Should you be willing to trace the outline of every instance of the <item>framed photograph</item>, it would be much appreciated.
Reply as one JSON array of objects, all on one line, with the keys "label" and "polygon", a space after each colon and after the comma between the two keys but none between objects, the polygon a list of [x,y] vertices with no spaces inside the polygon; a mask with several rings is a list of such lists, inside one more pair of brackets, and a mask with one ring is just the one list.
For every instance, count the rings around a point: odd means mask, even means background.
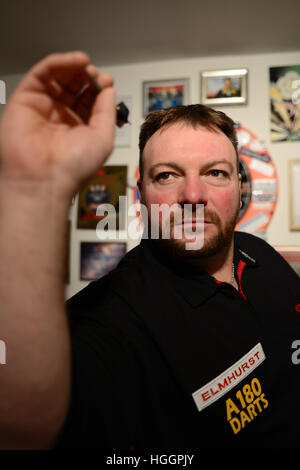
[{"label": "framed photograph", "polygon": [[80,280],[89,281],[99,279],[115,268],[126,252],[126,243],[122,243],[114,242],[116,243],[96,242],[81,242],[80,253]]},{"label": "framed photograph", "polygon": [[270,81],[269,85],[270,105],[270,137],[272,142],[300,141],[300,65],[293,65],[295,66],[273,67],[269,69],[269,75]]},{"label": "framed photograph", "polygon": [[248,73],[247,69],[235,69],[233,70],[205,71],[201,75],[201,103],[209,105],[222,105],[243,104],[247,104],[247,77]]},{"label": "framed photograph", "polygon": [[300,230],[300,159],[294,159],[289,161],[289,177],[290,199],[290,230]]},{"label": "framed photograph", "polygon": [[281,256],[286,260],[299,276],[300,276],[300,246],[275,246],[274,248],[278,251]]},{"label": "framed photograph", "polygon": [[179,105],[187,105],[189,98],[189,79],[175,79],[171,80],[166,80],[143,82],[143,113],[144,117],[150,112],[161,109],[165,109]]},{"label": "framed photograph", "polygon": [[127,182],[127,166],[104,166],[79,193],[78,204],[77,228],[82,229],[95,229],[99,221],[106,216],[97,216],[97,208],[102,204],[109,204],[113,205],[116,213],[116,229],[121,230],[125,228],[126,214],[121,213],[119,206],[119,196],[126,196]]}]

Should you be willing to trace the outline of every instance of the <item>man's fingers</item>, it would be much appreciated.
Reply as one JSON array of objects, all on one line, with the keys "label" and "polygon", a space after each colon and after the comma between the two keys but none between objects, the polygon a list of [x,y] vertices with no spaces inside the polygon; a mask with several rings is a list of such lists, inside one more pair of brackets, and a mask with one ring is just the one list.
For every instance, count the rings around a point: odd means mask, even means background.
[{"label": "man's fingers", "polygon": [[32,68],[31,73],[38,79],[45,83],[55,80],[61,89],[74,95],[78,95],[86,84],[91,83],[98,83],[100,88],[113,85],[113,77],[109,74],[105,73],[100,75],[97,68],[94,65],[90,64],[90,60],[88,55],[82,52],[71,52],[73,53],[57,54],[53,54],[49,56]]},{"label": "man's fingers", "polygon": [[[82,52],[75,51],[70,53],[54,54],[48,56],[33,67],[29,72],[19,87],[19,91],[33,91],[46,93],[54,99],[70,109],[78,115],[83,122],[87,123],[89,120],[98,95],[104,89],[113,85],[113,77],[109,74],[99,74],[98,70],[94,65],[90,64],[90,60],[88,55]],[[100,108],[101,113],[101,103]]]},{"label": "man's fingers", "polygon": [[[96,67],[90,64],[86,69],[86,73],[88,74],[88,80],[83,86],[83,87],[74,100],[71,106],[72,110],[76,112],[84,122],[88,122],[92,113],[98,112],[99,109],[101,110],[101,103],[102,99],[100,99],[100,108],[95,108],[96,104],[96,100],[99,94],[101,94],[105,88],[111,88],[114,81],[112,75],[105,73],[100,75]],[[70,100],[70,96],[64,96],[63,99],[68,98],[66,99]]]},{"label": "man's fingers", "polygon": [[55,54],[50,55],[33,66],[19,86],[17,91],[45,93],[58,102],[69,109],[71,113],[75,113],[79,118],[81,122],[88,123],[91,127],[96,129],[100,126],[102,129],[109,128],[115,125],[116,119],[116,113],[114,100],[113,83],[113,79],[112,75],[105,73],[99,74],[98,69],[90,63],[90,59],[88,55],[79,51],[69,53]]},{"label": "man's fingers", "polygon": [[74,77],[90,63],[90,58],[86,53],[78,51],[73,52],[58,54],[52,54],[47,57],[43,60],[36,64],[31,70],[33,74],[42,80],[50,75],[51,77],[56,79],[59,83],[65,84],[72,80]]},{"label": "man's fingers", "polygon": [[[96,101],[97,96],[106,88],[111,87],[113,83],[113,77],[109,74],[105,74],[99,75],[97,70],[95,67],[95,71],[91,75],[91,79],[86,83],[81,91],[75,98],[71,96],[65,92],[61,99],[68,105],[76,112],[85,123],[87,123],[93,111]],[[71,106],[70,103],[71,99],[72,101]]]},{"label": "man's fingers", "polygon": [[70,79],[70,77],[66,77],[64,78],[66,79],[62,80],[57,79],[57,81],[62,88],[64,90],[76,96],[79,92],[80,93],[84,86],[86,86],[90,81],[90,77],[86,70],[87,69],[80,69],[79,71],[74,74]]},{"label": "man's fingers", "polygon": [[111,87],[105,87],[102,91],[97,97],[95,102],[89,122],[90,129],[95,129],[96,131],[106,129],[111,129],[113,135],[116,121],[115,95],[115,90]]},{"label": "man's fingers", "polygon": [[[113,76],[111,74],[107,73],[103,73],[99,74],[98,70],[93,65],[89,65],[86,69],[89,74],[92,78],[94,83],[96,82],[100,87],[101,89],[105,87],[109,87],[113,86],[114,82]],[[91,72],[94,70],[93,74]]]},{"label": "man's fingers", "polygon": [[71,107],[73,111],[77,113],[86,124],[89,119],[97,96],[99,92],[94,86],[88,86],[74,101]]},{"label": "man's fingers", "polygon": [[[26,75],[24,79],[17,88],[15,92],[33,92],[47,93],[51,96],[56,99],[62,94],[62,91],[66,83],[70,83],[79,74],[83,73],[86,81],[87,79],[85,69],[90,62],[89,56],[83,52],[69,52],[62,54],[52,54],[42,60],[32,67]],[[81,85],[81,84],[78,85],[78,89]]]}]

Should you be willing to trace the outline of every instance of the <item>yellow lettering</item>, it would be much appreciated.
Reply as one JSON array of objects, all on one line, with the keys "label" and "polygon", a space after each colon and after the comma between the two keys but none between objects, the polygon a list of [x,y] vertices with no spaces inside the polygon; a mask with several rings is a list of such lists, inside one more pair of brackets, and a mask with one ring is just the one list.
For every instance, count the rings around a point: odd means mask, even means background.
[{"label": "yellow lettering", "polygon": [[243,393],[245,397],[247,403],[251,403],[253,400],[254,396],[253,395],[253,391],[252,393],[251,388],[249,384],[246,384],[243,388]]},{"label": "yellow lettering", "polygon": [[246,404],[244,400],[242,395],[241,390],[238,390],[238,392],[236,394],[237,399],[239,400],[242,406],[242,408],[245,408],[246,406]]},{"label": "yellow lettering", "polygon": [[229,421],[231,420],[231,416],[233,412],[237,414],[239,413],[239,409],[230,398],[226,400],[226,406],[227,416],[227,420]]},{"label": "yellow lettering", "polygon": [[262,409],[259,403],[260,397],[259,397],[253,402],[256,406],[257,405],[259,412],[263,411],[262,410]]},{"label": "yellow lettering", "polygon": [[237,417],[233,417],[229,422],[231,426],[234,433],[235,434],[237,434],[241,429],[241,425],[238,418]]},{"label": "yellow lettering", "polygon": [[257,397],[260,396],[262,390],[261,387],[259,380],[256,377],[252,379],[251,383],[251,387],[254,393]]},{"label": "yellow lettering", "polygon": [[257,414],[255,410],[255,406],[253,404],[249,404],[247,407],[247,412],[248,412],[251,419],[254,419],[252,418],[257,416]]},{"label": "yellow lettering", "polygon": [[241,411],[240,416],[241,422],[243,429],[245,426],[245,422],[251,422],[251,420],[245,411]]},{"label": "yellow lettering", "polygon": [[264,408],[268,407],[268,401],[264,398],[265,396],[264,392],[262,395],[261,393],[260,399],[264,406]]}]

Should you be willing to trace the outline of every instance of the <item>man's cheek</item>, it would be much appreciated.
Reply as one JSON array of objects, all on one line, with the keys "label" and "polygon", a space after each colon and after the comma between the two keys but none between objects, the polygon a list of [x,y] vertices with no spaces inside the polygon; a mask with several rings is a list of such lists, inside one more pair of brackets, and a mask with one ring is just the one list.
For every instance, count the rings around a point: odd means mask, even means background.
[{"label": "man's cheek", "polygon": [[150,204],[155,204],[159,205],[163,204],[172,205],[174,202],[171,195],[169,194],[165,194],[159,193],[161,194],[153,193],[145,193],[145,197],[141,199],[144,200],[147,206],[152,205]]},{"label": "man's cheek", "polygon": [[238,197],[233,197],[231,193],[223,192],[218,199],[217,203],[216,201],[216,206],[219,210],[220,214],[225,215],[232,215],[232,212],[236,210],[237,206],[239,205],[239,201]]}]

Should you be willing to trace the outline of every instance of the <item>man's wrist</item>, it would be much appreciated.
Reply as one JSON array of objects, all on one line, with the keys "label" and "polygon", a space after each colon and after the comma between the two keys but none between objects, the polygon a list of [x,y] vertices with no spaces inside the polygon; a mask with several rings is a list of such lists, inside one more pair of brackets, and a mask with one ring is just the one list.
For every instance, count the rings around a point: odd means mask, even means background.
[{"label": "man's wrist", "polygon": [[[55,212],[58,211],[62,213],[67,213],[71,204],[72,196],[60,189],[50,181],[39,182],[32,180],[18,180],[0,176],[0,207],[6,205],[10,205],[12,201],[18,201],[19,204],[28,206],[32,205],[50,208],[52,207]],[[15,210],[19,210],[15,203]]]}]

